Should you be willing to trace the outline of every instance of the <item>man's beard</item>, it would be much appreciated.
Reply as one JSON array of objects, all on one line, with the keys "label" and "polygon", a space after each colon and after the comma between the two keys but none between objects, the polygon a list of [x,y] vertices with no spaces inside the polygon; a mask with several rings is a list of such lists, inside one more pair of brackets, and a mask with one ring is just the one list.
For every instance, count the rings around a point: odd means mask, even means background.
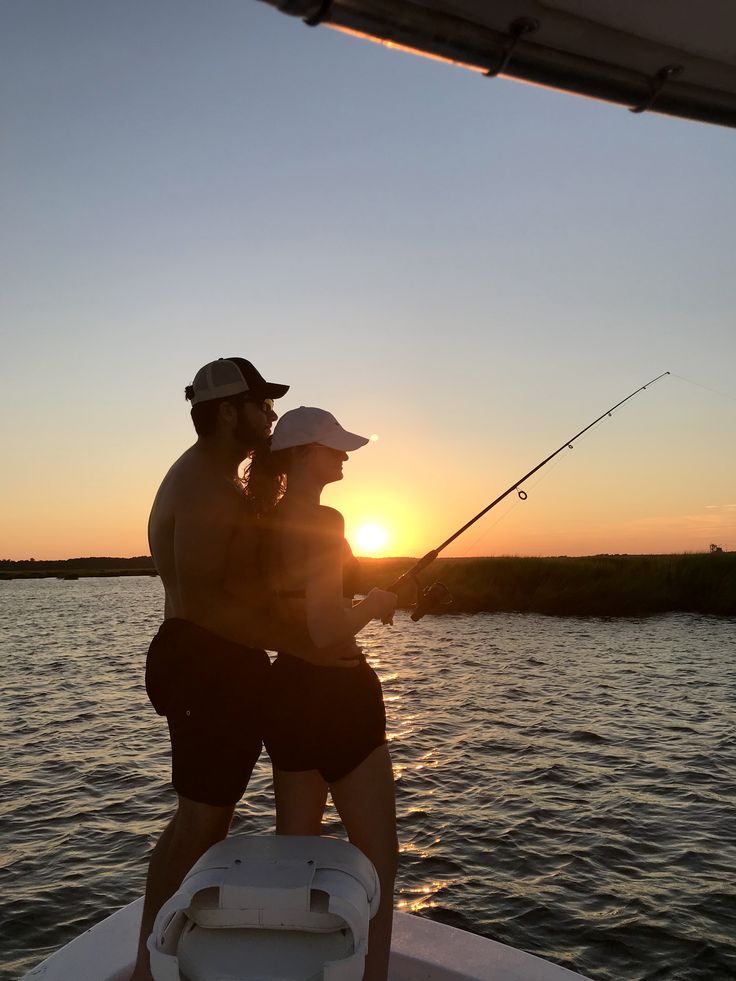
[{"label": "man's beard", "polygon": [[270,447],[270,435],[265,432],[265,424],[256,429],[247,419],[245,410],[241,408],[238,412],[237,422],[233,432],[233,436],[244,452]]}]

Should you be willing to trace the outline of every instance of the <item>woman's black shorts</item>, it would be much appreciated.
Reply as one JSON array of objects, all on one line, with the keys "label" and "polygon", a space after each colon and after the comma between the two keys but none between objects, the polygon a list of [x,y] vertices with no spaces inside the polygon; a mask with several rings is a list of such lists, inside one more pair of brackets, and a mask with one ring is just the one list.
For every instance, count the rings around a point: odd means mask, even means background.
[{"label": "woman's black shorts", "polygon": [[316,666],[289,654],[279,653],[271,669],[265,718],[264,742],[275,768],[287,771],[317,770],[329,784],[349,774],[376,748],[386,742],[386,720],[381,684],[375,672],[365,661],[353,668],[335,668]]},{"label": "woman's black shorts", "polygon": [[146,666],[146,689],[156,712],[167,717],[172,747],[172,784],[179,794],[194,801],[219,806],[235,805],[243,794],[262,748],[263,707],[270,664],[266,651],[244,647],[224,639],[187,620],[174,618],[164,621],[149,648]]}]

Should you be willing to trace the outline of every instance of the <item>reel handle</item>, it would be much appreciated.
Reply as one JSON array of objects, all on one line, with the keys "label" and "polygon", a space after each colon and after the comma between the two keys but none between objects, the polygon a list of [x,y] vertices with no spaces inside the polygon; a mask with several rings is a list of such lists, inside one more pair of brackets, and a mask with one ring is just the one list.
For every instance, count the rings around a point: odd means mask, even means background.
[{"label": "reel handle", "polygon": [[428,613],[450,605],[453,601],[450,593],[446,586],[438,581],[436,581],[420,591],[418,601],[411,614],[411,619],[416,622]]}]

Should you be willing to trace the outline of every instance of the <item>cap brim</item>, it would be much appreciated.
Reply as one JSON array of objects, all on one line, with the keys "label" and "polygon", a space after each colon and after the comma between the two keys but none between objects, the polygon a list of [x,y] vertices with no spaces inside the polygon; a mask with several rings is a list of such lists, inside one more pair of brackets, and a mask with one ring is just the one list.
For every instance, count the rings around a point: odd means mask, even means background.
[{"label": "cap brim", "polygon": [[283,397],[289,390],[290,386],[276,383],[266,383],[262,390],[264,398],[277,399]]},{"label": "cap brim", "polygon": [[346,452],[354,451],[364,446],[369,442],[368,438],[341,429],[341,431],[330,435],[329,439],[320,439],[319,443],[329,448]]}]

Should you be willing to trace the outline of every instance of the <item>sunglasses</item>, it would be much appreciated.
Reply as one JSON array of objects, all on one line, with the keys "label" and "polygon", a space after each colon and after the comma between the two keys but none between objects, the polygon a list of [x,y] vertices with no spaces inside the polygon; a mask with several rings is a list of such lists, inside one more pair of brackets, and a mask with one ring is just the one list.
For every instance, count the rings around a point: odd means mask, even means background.
[{"label": "sunglasses", "polygon": [[248,397],[247,395],[243,397],[243,401],[256,405],[264,414],[267,414],[273,410],[274,400],[269,398],[261,399],[260,398]]}]

